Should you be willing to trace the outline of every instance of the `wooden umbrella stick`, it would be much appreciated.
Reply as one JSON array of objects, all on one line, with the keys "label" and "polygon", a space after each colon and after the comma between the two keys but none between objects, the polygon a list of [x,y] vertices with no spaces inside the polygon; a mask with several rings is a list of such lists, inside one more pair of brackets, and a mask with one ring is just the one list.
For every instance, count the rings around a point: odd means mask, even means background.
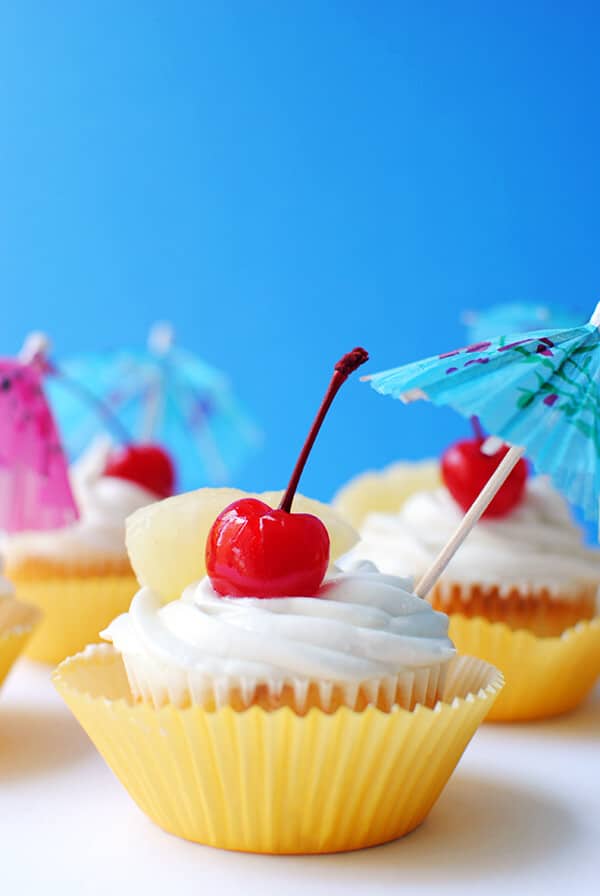
[{"label": "wooden umbrella stick", "polygon": [[524,453],[525,448],[518,446],[512,446],[464,517],[457,529],[428,570],[418,583],[415,589],[415,594],[422,598],[426,598],[431,589],[445,570],[454,555],[481,517]]}]

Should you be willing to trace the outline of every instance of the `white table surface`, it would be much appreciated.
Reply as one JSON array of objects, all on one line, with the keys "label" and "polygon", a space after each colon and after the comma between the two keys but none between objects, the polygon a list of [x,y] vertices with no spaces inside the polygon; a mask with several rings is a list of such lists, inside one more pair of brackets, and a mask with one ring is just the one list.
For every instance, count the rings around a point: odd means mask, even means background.
[{"label": "white table surface", "polygon": [[0,695],[0,891],[9,895],[32,894],[162,894],[300,894],[456,893],[509,894],[564,893],[591,894],[600,892],[600,688],[578,713],[553,722],[513,726],[486,725],[479,730],[441,798],[421,828],[394,844],[353,853],[313,857],[267,857],[224,852],[181,841],[160,831],[138,809],[114,777],[51,686],[47,669],[20,662]]}]

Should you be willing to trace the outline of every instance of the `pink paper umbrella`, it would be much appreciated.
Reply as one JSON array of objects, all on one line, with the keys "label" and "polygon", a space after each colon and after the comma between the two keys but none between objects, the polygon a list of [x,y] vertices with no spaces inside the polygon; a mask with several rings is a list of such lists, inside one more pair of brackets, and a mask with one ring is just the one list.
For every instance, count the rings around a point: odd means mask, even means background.
[{"label": "pink paper umbrella", "polygon": [[38,354],[29,361],[0,358],[0,530],[10,533],[26,530],[39,530],[57,528],[76,520],[78,513],[69,482],[67,464],[56,425],[42,387],[46,366]]}]

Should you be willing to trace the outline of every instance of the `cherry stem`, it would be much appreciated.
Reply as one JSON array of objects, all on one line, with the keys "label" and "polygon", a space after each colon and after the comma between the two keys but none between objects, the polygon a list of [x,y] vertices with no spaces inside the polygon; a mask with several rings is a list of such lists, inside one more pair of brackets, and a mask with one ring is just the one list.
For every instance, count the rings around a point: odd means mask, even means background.
[{"label": "cherry stem", "polygon": [[287,512],[291,512],[292,503],[307,460],[326,415],[337,393],[350,374],[369,359],[368,353],[363,348],[357,347],[342,357],[335,366],[333,375],[319,409],[314,420],[296,464],[286,490],[279,505],[279,509]]},{"label": "cherry stem", "polygon": [[474,434],[477,439],[481,440],[485,440],[486,437],[478,417],[473,414],[470,419]]},{"label": "cherry stem", "polygon": [[92,405],[99,415],[113,431],[118,441],[126,446],[131,444],[132,440],[130,435],[117,416],[106,403],[96,396],[93,392],[76,380],[67,375],[61,370],[54,365],[50,365],[49,372],[55,376],[60,383],[78,397],[85,403]]}]

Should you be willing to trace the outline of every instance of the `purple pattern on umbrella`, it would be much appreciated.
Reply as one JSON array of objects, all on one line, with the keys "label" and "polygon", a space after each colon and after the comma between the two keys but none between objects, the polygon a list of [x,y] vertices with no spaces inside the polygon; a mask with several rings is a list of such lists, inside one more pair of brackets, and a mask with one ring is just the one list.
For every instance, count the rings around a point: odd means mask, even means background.
[{"label": "purple pattern on umbrella", "polygon": [[558,399],[558,395],[555,393],[553,393],[548,395],[543,399],[543,403],[547,406],[552,407]]},{"label": "purple pattern on umbrella", "polygon": [[554,348],[554,344],[551,339],[547,338],[542,338],[539,342],[535,352],[546,357],[553,357],[553,353],[551,349]]},{"label": "purple pattern on umbrella", "polygon": [[529,338],[524,339],[505,344],[498,347],[498,352],[504,352],[522,345],[530,344],[533,340]]},{"label": "purple pattern on umbrella", "polygon": [[[492,346],[492,342],[488,341],[474,343],[463,348],[438,355],[438,359],[444,359],[466,353],[483,352],[487,350]],[[545,357],[553,357],[554,342],[549,337],[541,337],[537,342],[537,346],[535,350],[535,355],[541,355]],[[494,351],[503,352],[515,349],[536,342],[536,339],[525,338],[520,340],[514,341],[497,347]],[[463,366],[467,367],[474,364],[487,364],[492,359],[490,355],[484,355],[483,357],[467,360]],[[446,369],[446,374],[456,373],[459,369],[455,365]]]},{"label": "purple pattern on umbrella", "polygon": [[478,351],[482,351],[485,350],[491,346],[491,341],[483,341],[485,342],[480,342],[472,344],[465,348],[464,351],[470,353]]}]

